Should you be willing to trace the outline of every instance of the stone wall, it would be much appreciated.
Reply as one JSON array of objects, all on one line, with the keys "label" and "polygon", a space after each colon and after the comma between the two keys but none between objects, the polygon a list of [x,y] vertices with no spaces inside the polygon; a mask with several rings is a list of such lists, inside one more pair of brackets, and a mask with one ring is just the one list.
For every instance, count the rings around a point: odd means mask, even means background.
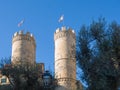
[{"label": "stone wall", "polygon": [[35,65],[36,51],[36,45],[35,40],[33,36],[33,35],[28,32],[25,34],[21,31],[18,31],[20,32],[16,32],[13,36],[12,43],[12,62],[13,64],[17,64],[21,63],[26,64],[24,63]]},{"label": "stone wall", "polygon": [[76,57],[75,59],[76,52],[75,54],[76,50],[75,52],[76,46],[76,42],[75,42],[76,40],[74,30],[70,29],[68,29],[67,31],[65,27],[60,28],[62,29],[57,29],[54,35],[55,47],[55,77],[58,81],[59,88],[58,86],[57,90],[75,90],[76,88]]}]

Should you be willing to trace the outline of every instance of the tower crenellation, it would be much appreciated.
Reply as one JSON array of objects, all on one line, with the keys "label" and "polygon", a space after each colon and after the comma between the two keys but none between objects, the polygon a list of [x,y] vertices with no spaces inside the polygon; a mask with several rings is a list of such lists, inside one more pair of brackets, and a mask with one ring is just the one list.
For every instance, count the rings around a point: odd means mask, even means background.
[{"label": "tower crenellation", "polygon": [[60,27],[62,28],[57,28],[55,33],[57,34],[58,33],[63,31],[67,31],[68,30],[70,32],[75,33],[73,29],[72,28]]},{"label": "tower crenellation", "polygon": [[23,35],[21,36],[26,36],[30,37],[34,39],[34,35],[33,37],[32,33],[28,32],[24,33],[21,29],[21,31],[17,32],[14,33],[13,38],[17,36]]},{"label": "tower crenellation", "polygon": [[12,43],[13,43],[20,40],[25,40],[29,41],[35,45],[33,46],[36,46],[35,39],[33,35],[34,34],[32,34],[29,32],[24,33],[23,31],[18,31],[20,32],[15,32],[12,39]]},{"label": "tower crenellation", "polygon": [[67,29],[66,27],[61,27],[61,29],[59,28],[57,28],[54,34],[54,40],[64,37],[71,36],[75,38],[76,38],[74,30],[73,30],[70,28]]}]

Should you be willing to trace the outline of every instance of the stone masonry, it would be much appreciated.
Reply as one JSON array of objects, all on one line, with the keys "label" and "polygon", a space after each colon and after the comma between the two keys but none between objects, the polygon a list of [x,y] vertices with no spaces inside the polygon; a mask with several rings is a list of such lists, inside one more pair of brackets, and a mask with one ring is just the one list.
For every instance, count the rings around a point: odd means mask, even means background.
[{"label": "stone masonry", "polygon": [[[76,85],[76,38],[74,30],[70,29],[66,29],[66,27],[62,27],[61,29],[58,28],[54,34],[54,38],[55,52],[55,78],[57,81],[57,85],[56,90],[76,90],[77,86]],[[12,40],[12,62],[15,66],[16,65],[23,63],[23,64],[27,63],[32,64],[29,66],[33,66],[37,65],[39,69],[39,67],[42,65],[36,64],[36,45],[35,40],[33,36],[33,35],[28,32],[24,34],[23,31],[19,31],[14,34]],[[40,69],[44,72],[44,68]]]},{"label": "stone masonry", "polygon": [[55,77],[58,81],[58,88],[57,86],[56,90],[76,90],[76,57],[75,59],[76,52],[75,54],[76,48],[76,38],[74,30],[70,29],[66,29],[65,27],[60,28],[62,29],[57,29],[55,33],[54,34],[55,51]]},{"label": "stone masonry", "polygon": [[26,64],[24,63],[28,64],[32,64],[30,65],[35,66],[36,62],[35,63],[36,59],[35,61],[36,55],[36,45],[35,40],[33,36],[33,35],[28,32],[25,34],[24,35],[23,31],[18,31],[20,32],[16,32],[13,36],[12,43],[12,62],[15,66],[16,65],[20,63]]}]

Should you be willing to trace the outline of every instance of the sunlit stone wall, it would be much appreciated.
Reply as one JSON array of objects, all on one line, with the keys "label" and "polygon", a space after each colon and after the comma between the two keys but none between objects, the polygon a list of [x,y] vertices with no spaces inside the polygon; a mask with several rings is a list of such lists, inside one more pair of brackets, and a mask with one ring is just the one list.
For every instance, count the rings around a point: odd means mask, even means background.
[{"label": "sunlit stone wall", "polygon": [[55,50],[55,77],[58,81],[58,85],[60,86],[55,89],[58,90],[75,90],[76,88],[76,57],[75,59],[76,51],[76,38],[74,30],[70,29],[71,28],[67,29],[64,27],[60,28],[62,29],[57,29],[55,33],[54,34]]}]

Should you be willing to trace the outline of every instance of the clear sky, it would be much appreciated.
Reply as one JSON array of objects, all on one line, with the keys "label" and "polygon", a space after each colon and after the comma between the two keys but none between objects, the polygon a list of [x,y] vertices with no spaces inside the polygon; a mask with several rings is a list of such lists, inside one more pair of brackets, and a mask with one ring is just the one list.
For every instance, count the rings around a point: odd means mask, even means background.
[{"label": "clear sky", "polygon": [[[70,27],[74,29],[76,33],[78,32],[82,24],[84,24],[89,25],[93,19],[97,20],[96,19],[101,16],[105,17],[108,22],[115,20],[119,23],[120,23],[120,0],[0,0],[0,59],[3,57],[7,57],[11,56],[11,52],[12,48],[11,49],[12,43],[12,35],[17,31],[24,29],[25,33],[27,31],[31,32],[34,36],[36,40],[37,45],[36,52],[36,61],[45,63],[47,70],[51,66],[50,70],[51,68],[53,71],[54,59],[54,33],[56,29],[57,28],[62,26],[62,24],[57,22],[59,18],[63,13],[64,15],[64,22],[67,27]],[[18,23],[23,19],[25,19],[25,21],[22,27],[19,28],[17,27]]]}]

